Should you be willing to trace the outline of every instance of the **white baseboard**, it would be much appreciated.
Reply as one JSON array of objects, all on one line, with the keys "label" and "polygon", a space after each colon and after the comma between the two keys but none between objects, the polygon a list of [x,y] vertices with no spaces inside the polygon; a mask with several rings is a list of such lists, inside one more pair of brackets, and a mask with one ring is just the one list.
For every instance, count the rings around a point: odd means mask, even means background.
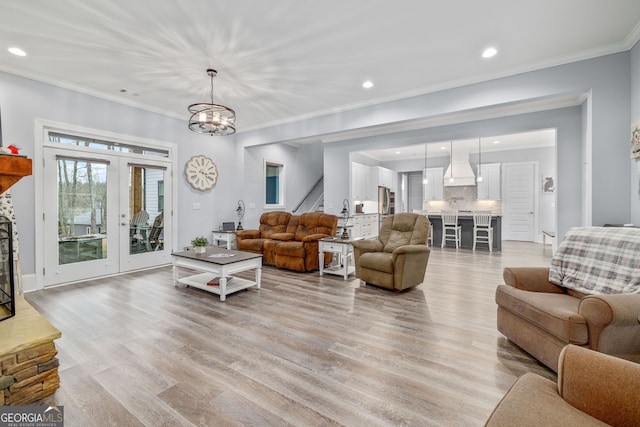
[{"label": "white baseboard", "polygon": [[26,293],[36,291],[41,289],[37,288],[36,278],[35,274],[26,274],[22,276],[23,284],[23,293]]}]

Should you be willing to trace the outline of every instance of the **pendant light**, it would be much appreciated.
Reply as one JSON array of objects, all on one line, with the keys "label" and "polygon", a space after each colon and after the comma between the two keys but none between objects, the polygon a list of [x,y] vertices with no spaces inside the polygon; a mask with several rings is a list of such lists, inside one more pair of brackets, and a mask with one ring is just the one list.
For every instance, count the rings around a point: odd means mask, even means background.
[{"label": "pendant light", "polygon": [[233,135],[236,131],[235,124],[236,118],[235,111],[223,105],[213,103],[213,78],[217,75],[217,71],[213,69],[206,69],[211,81],[210,103],[197,103],[189,106],[188,110],[191,114],[189,121],[189,129],[197,133],[220,136]]},{"label": "pendant light", "polygon": [[452,140],[450,140],[450,174],[449,183],[454,183],[453,164],[453,155],[452,144]]},{"label": "pendant light", "polygon": [[424,149],[425,154],[424,155],[424,161],[423,180],[423,184],[428,184],[427,171],[427,144],[425,144]]},{"label": "pendant light", "polygon": [[481,140],[482,139],[478,138],[478,155],[479,153],[478,160],[478,173],[476,181],[479,183],[483,181],[483,179],[481,173],[481,167],[482,163],[481,158]]}]

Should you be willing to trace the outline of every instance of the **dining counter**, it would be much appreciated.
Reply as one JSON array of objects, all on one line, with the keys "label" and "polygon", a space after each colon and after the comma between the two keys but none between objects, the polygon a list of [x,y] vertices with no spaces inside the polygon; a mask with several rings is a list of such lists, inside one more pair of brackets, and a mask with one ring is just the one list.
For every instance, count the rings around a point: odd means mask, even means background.
[{"label": "dining counter", "polygon": [[[471,249],[473,248],[473,214],[464,212],[458,214],[458,223],[461,227],[461,240],[460,247]],[[442,241],[442,219],[440,213],[427,213],[428,220],[433,224],[433,242],[434,246],[439,247]],[[493,250],[501,251],[501,234],[502,214],[492,214],[491,225],[493,228]],[[487,244],[483,242],[477,244],[476,250],[486,250]],[[446,245],[455,247],[455,242],[447,240]]]}]

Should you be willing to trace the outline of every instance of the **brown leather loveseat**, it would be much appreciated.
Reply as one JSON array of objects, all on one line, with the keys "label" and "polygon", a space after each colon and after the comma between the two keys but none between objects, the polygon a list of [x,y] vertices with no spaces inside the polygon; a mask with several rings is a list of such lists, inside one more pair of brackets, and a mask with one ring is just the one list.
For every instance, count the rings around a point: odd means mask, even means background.
[{"label": "brown leather loveseat", "polygon": [[[311,271],[319,268],[319,260],[318,241],[322,238],[336,236],[338,217],[334,215],[317,212],[309,212],[300,215],[298,224],[294,234],[289,234],[285,236],[276,236],[284,241],[275,244],[275,265],[278,267],[301,272]],[[324,263],[330,262],[332,255],[331,253],[326,253]]]},{"label": "brown leather loveseat", "polygon": [[244,230],[236,231],[236,237],[238,250],[252,253],[263,254],[263,262],[270,265],[274,264],[273,253],[270,252],[264,253],[264,244],[275,234],[287,232],[287,226],[292,216],[291,213],[280,211],[264,212],[259,219],[260,224],[258,230]]},{"label": "brown leather loveseat", "polygon": [[[317,212],[309,212],[298,216],[282,211],[274,211],[261,214],[259,230],[244,230],[236,232],[238,250],[262,254],[264,264],[271,265],[299,272],[311,271],[319,268],[318,240],[324,237],[336,236],[338,216]],[[325,264],[330,262],[332,254],[327,253],[324,260]]]}]

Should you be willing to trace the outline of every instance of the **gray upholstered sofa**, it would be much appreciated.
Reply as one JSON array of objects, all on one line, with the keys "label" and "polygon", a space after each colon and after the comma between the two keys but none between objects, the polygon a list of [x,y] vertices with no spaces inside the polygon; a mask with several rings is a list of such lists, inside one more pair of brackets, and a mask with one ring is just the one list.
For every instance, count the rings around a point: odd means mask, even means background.
[{"label": "gray upholstered sofa", "polygon": [[586,227],[571,229],[561,243],[551,262],[551,268],[505,268],[503,275],[505,284],[497,287],[496,294],[498,330],[513,342],[557,373],[559,353],[569,343],[640,362],[640,229],[621,228]]}]

